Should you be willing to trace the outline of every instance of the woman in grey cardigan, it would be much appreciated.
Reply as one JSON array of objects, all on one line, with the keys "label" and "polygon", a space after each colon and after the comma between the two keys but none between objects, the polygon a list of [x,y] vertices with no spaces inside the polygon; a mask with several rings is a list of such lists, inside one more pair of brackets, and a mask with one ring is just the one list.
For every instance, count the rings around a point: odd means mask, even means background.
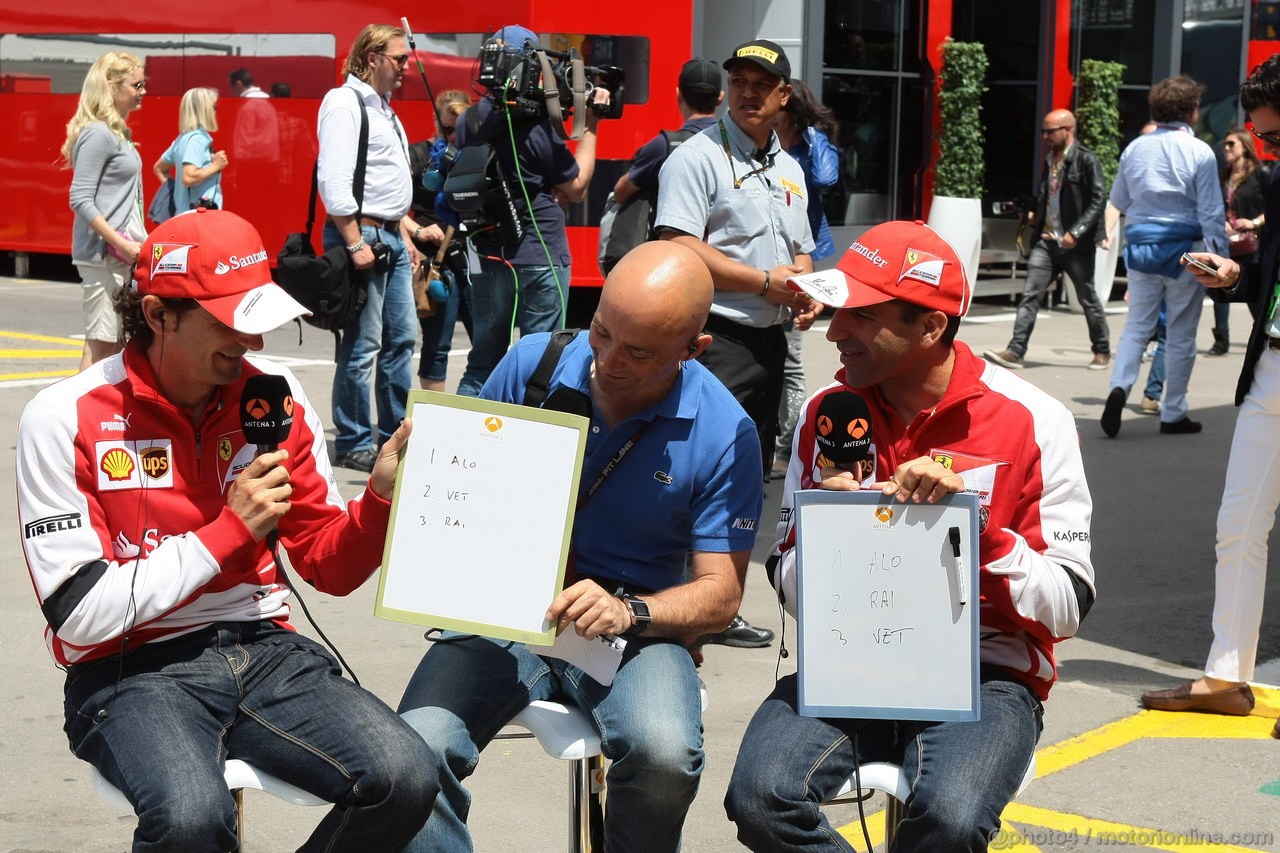
[{"label": "woman in grey cardigan", "polygon": [[141,104],[146,87],[141,60],[124,52],[107,52],[97,59],[86,76],[76,113],[67,126],[67,137],[61,153],[73,169],[69,203],[76,217],[73,229],[72,258],[82,279],[85,322],[85,343],[81,369],[120,350],[116,317],[110,300],[128,278],[146,234],[142,214],[141,162],[126,123],[128,115]]}]

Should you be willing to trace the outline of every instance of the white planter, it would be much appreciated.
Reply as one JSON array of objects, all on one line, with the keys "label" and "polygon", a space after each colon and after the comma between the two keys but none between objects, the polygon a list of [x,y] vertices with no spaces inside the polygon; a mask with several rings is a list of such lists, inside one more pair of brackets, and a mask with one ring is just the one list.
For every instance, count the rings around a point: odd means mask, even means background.
[{"label": "white planter", "polygon": [[974,199],[934,196],[926,223],[951,243],[962,263],[971,282],[976,280],[981,246],[982,226],[982,210],[980,200]]}]

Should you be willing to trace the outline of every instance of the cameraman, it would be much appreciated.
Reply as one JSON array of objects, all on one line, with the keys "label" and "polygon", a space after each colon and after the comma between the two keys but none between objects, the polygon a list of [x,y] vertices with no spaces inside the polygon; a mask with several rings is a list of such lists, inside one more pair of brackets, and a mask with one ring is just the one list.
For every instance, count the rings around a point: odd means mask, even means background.
[{"label": "cameraman", "polygon": [[[570,264],[564,204],[583,200],[595,169],[597,113],[587,110],[584,131],[572,153],[549,117],[522,118],[509,115],[502,106],[502,91],[491,92],[467,112],[457,128],[458,145],[491,142],[516,202],[525,236],[516,244],[479,244],[479,271],[471,273],[473,337],[472,346],[457,393],[475,397],[509,346],[513,316],[523,335],[561,328],[570,279]],[[528,28],[507,25],[496,32],[492,40],[516,52],[540,48],[536,37]],[[608,105],[609,93],[603,88],[594,89],[593,103]]]}]

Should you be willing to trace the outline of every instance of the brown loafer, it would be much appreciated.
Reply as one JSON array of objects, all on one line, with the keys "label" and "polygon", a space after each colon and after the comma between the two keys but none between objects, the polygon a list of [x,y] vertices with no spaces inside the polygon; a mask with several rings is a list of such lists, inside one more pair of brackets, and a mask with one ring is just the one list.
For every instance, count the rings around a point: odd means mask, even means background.
[{"label": "brown loafer", "polygon": [[1277,719],[1275,726],[1273,728],[1271,735],[1274,738],[1280,738],[1280,719]]},{"label": "brown loafer", "polygon": [[1255,700],[1248,684],[1209,693],[1192,695],[1191,690],[1192,682],[1187,682],[1173,689],[1150,691],[1143,694],[1141,700],[1143,705],[1148,709],[1165,711],[1189,711],[1241,716],[1248,716],[1254,708]]}]

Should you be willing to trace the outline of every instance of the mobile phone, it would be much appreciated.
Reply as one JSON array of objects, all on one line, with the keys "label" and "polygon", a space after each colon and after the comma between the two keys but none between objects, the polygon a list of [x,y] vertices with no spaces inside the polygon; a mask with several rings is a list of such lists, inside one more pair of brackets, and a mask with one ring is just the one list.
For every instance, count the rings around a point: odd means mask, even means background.
[{"label": "mobile phone", "polygon": [[1184,253],[1181,258],[1187,266],[1192,267],[1205,273],[1215,276],[1219,275],[1218,269],[1214,266],[1206,262],[1196,259],[1189,253]]}]

